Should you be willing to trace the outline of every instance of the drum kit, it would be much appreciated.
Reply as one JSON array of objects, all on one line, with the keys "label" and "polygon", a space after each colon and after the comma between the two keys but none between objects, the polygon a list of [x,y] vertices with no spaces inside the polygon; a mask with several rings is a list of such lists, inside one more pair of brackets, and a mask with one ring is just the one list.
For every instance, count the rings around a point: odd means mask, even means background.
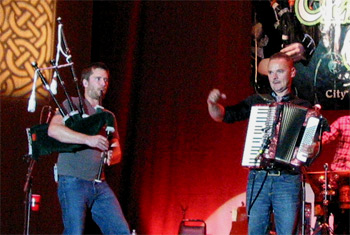
[{"label": "drum kit", "polygon": [[331,213],[335,216],[334,219],[335,224],[337,218],[335,214],[340,211],[346,211],[349,215],[350,203],[350,171],[334,171],[328,170],[328,164],[324,164],[325,171],[307,172],[306,175],[306,180],[310,185],[315,195],[314,208],[314,216],[317,216],[319,218],[319,222],[318,226],[314,230],[314,234],[334,234],[334,232],[330,226],[328,221]]}]

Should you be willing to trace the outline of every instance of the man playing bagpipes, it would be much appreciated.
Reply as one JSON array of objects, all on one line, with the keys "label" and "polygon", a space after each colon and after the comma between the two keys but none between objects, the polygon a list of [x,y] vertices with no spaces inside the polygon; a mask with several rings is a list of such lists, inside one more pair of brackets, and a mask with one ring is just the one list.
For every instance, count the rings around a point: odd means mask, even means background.
[{"label": "man playing bagpipes", "polygon": [[[83,110],[78,110],[92,117],[97,114],[104,112],[111,113],[114,119],[114,128],[107,129],[101,128],[100,132],[94,135],[82,133],[69,127],[62,116],[58,111],[52,119],[48,128],[48,136],[63,143],[83,145],[87,147],[81,150],[70,152],[60,152],[57,163],[58,177],[58,195],[61,206],[64,226],[64,234],[82,234],[84,230],[86,211],[91,210],[92,218],[100,228],[103,234],[130,234],[129,228],[118,201],[115,195],[104,179],[103,164],[105,162],[109,165],[118,164],[121,160],[121,151],[116,121],[113,114],[99,105],[101,99],[107,91],[109,80],[109,70],[104,63],[94,63],[83,70],[81,78],[84,89]],[[69,111],[69,106],[72,105],[80,109],[79,98],[73,97],[71,101],[67,100],[63,102],[63,108]]]}]

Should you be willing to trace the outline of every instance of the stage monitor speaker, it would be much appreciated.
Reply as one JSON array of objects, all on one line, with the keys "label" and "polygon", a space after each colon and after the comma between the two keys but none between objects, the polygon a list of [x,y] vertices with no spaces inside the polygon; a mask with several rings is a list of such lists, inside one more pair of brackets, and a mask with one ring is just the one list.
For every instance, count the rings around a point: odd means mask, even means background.
[{"label": "stage monitor speaker", "polygon": [[181,221],[179,231],[179,235],[206,235],[206,225],[205,221],[196,219],[185,219]]}]

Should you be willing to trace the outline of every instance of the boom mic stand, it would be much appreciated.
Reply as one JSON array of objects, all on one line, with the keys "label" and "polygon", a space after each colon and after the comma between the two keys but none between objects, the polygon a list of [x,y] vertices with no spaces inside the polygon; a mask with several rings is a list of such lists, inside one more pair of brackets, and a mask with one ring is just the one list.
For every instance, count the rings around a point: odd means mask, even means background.
[{"label": "boom mic stand", "polygon": [[[28,162],[29,162],[28,170],[26,176],[26,180],[23,191],[24,191],[25,195],[24,206],[25,206],[24,217],[24,229],[23,234],[25,235],[29,235],[30,227],[30,222],[32,198],[32,184],[33,179],[32,174],[36,161],[32,156],[31,140],[31,136],[28,132],[28,128],[27,129],[28,145],[29,149],[28,154],[24,155],[23,159]],[[51,107],[52,106],[49,106],[49,110],[46,122],[47,124],[50,120],[52,112]],[[41,116],[40,118],[40,123],[41,121]]]},{"label": "boom mic stand", "polygon": [[[25,209],[24,216],[25,214],[24,221],[24,230],[23,234],[25,235],[29,235],[30,221],[31,210],[32,190],[32,173],[36,161],[34,159],[30,159],[29,164],[28,171],[26,176],[26,180],[24,188],[25,196],[25,202],[24,200]],[[24,156],[27,157],[31,157],[28,155]]]}]

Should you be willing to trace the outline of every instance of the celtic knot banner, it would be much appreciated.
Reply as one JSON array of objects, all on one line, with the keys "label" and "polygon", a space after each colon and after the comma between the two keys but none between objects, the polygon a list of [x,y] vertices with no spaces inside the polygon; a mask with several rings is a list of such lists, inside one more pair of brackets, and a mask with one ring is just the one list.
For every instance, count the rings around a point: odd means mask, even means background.
[{"label": "celtic knot banner", "polygon": [[[16,97],[20,97],[24,98],[28,97],[31,91],[34,71],[31,62],[36,61],[40,67],[49,67],[49,62],[53,57],[55,26],[56,0],[0,0],[0,7],[0,82],[1,96]],[[44,89],[39,78],[36,85],[37,89],[37,98],[43,98],[49,94]],[[51,76],[50,72],[46,71],[44,73],[45,77],[50,78]]]}]

